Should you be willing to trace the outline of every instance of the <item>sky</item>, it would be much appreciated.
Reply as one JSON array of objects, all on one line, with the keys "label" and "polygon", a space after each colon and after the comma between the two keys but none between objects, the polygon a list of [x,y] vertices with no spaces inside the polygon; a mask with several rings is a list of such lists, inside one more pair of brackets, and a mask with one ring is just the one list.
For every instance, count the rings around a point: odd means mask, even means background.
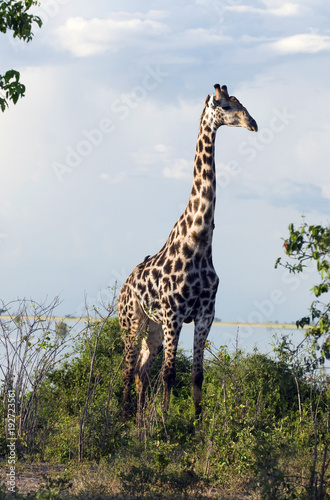
[{"label": "sky", "polygon": [[5,302],[25,298],[47,303],[59,294],[61,302],[57,314],[80,315],[86,300],[89,305],[111,300],[115,281],[120,287],[138,262],[159,251],[186,205],[191,191],[194,156],[200,118],[206,96],[214,92],[213,84],[227,85],[229,93],[236,96],[259,124],[257,135],[242,128],[220,127],[216,140],[217,198],[212,258],[220,280],[215,316],[223,321],[290,322],[305,316],[312,297],[310,289],[317,280],[313,268],[298,276],[289,275],[283,268],[273,269],[277,257],[284,256],[283,239],[287,237],[289,223],[329,224],[330,210],[330,91],[329,80],[330,32],[329,28],[330,4],[327,0],[200,0],[132,1],[42,0],[34,12],[43,19],[43,28],[34,27],[34,39],[28,44],[12,38],[10,33],[1,35],[1,74],[13,68],[19,71],[26,88],[26,96],[0,116],[1,158],[0,211],[0,298]]}]

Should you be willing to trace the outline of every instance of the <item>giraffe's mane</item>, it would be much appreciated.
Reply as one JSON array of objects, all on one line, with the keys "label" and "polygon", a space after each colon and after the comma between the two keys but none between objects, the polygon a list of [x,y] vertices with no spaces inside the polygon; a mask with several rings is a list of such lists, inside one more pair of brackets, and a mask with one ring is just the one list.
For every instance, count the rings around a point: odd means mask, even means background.
[{"label": "giraffe's mane", "polygon": [[206,110],[208,103],[210,99],[210,95],[209,94],[206,98],[205,103],[205,105],[200,118],[200,124],[201,124]]}]

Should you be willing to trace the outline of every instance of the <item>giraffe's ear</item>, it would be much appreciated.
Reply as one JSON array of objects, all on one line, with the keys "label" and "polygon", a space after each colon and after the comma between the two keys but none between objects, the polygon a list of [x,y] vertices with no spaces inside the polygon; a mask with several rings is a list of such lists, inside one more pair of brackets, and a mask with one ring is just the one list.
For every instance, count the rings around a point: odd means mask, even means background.
[{"label": "giraffe's ear", "polygon": [[206,98],[205,103],[206,104],[209,102],[210,96],[209,94]]},{"label": "giraffe's ear", "polygon": [[236,104],[240,104],[240,103],[236,97],[234,96],[230,96],[230,100],[231,102],[235,102]]}]

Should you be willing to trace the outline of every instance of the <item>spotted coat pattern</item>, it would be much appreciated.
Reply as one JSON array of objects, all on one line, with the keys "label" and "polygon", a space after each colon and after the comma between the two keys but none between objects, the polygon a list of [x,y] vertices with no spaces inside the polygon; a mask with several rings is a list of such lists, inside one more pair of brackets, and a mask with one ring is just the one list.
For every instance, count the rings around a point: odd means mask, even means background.
[{"label": "spotted coat pattern", "polygon": [[133,270],[120,291],[118,303],[118,310],[125,346],[125,356],[123,409],[124,417],[129,413],[131,404],[130,394],[134,376],[136,382],[138,398],[137,407],[137,421],[139,426],[143,426],[143,412],[145,401],[145,392],[151,367],[158,353],[165,343],[165,350],[163,370],[164,392],[163,405],[165,412],[168,408],[171,390],[175,377],[175,360],[180,332],[184,322],[195,321],[192,377],[196,418],[201,414],[201,392],[203,377],[203,353],[206,340],[214,317],[215,301],[219,280],[212,262],[212,239],[214,227],[214,216],[216,196],[216,179],[214,155],[216,130],[222,125],[243,126],[251,130],[257,130],[257,124],[235,97],[229,97],[226,86],[215,85],[216,95],[207,97],[201,120],[197,142],[191,194],[185,210],[174,226],[163,248],[153,256],[149,256]]}]

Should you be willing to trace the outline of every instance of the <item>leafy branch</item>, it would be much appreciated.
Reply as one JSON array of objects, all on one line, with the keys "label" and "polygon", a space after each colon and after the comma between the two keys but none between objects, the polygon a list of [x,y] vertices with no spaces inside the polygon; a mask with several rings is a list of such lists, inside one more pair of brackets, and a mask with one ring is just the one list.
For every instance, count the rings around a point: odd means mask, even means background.
[{"label": "leafy branch", "polygon": [[[303,222],[297,230],[292,223],[289,226],[289,237],[284,241],[285,253],[295,263],[287,262],[284,265],[280,256],[275,263],[275,268],[281,265],[291,273],[302,273],[307,266],[307,262],[316,264],[316,269],[319,275],[320,281],[310,289],[315,297],[309,309],[309,314],[296,321],[297,328],[307,325],[311,325],[307,331],[306,336],[312,339],[312,343],[313,347],[312,351],[315,362],[323,365],[326,359],[330,359],[330,304],[327,295],[330,289],[330,226],[312,225]],[[322,301],[320,299],[321,295],[326,300]],[[321,347],[317,341],[321,339]],[[320,355],[316,355],[317,351],[320,351]]]},{"label": "leafy branch", "polygon": [[[13,37],[18,38],[26,42],[32,41],[33,35],[32,28],[35,23],[40,29],[43,23],[40,17],[29,13],[29,9],[40,4],[34,0],[9,0],[0,2],[0,32],[6,34],[8,30],[12,31]],[[0,89],[5,93],[0,95],[0,106],[3,113],[8,106],[10,99],[15,105],[19,98],[24,96],[25,91],[25,87],[20,81],[20,73],[13,69],[7,71],[4,75],[0,75]]]},{"label": "leafy branch", "polygon": [[0,87],[5,93],[5,97],[0,96],[0,106],[3,113],[8,106],[8,100],[12,100],[15,105],[19,98],[24,96],[25,92],[25,86],[20,81],[20,72],[13,70],[8,70],[4,76],[0,75]]}]

